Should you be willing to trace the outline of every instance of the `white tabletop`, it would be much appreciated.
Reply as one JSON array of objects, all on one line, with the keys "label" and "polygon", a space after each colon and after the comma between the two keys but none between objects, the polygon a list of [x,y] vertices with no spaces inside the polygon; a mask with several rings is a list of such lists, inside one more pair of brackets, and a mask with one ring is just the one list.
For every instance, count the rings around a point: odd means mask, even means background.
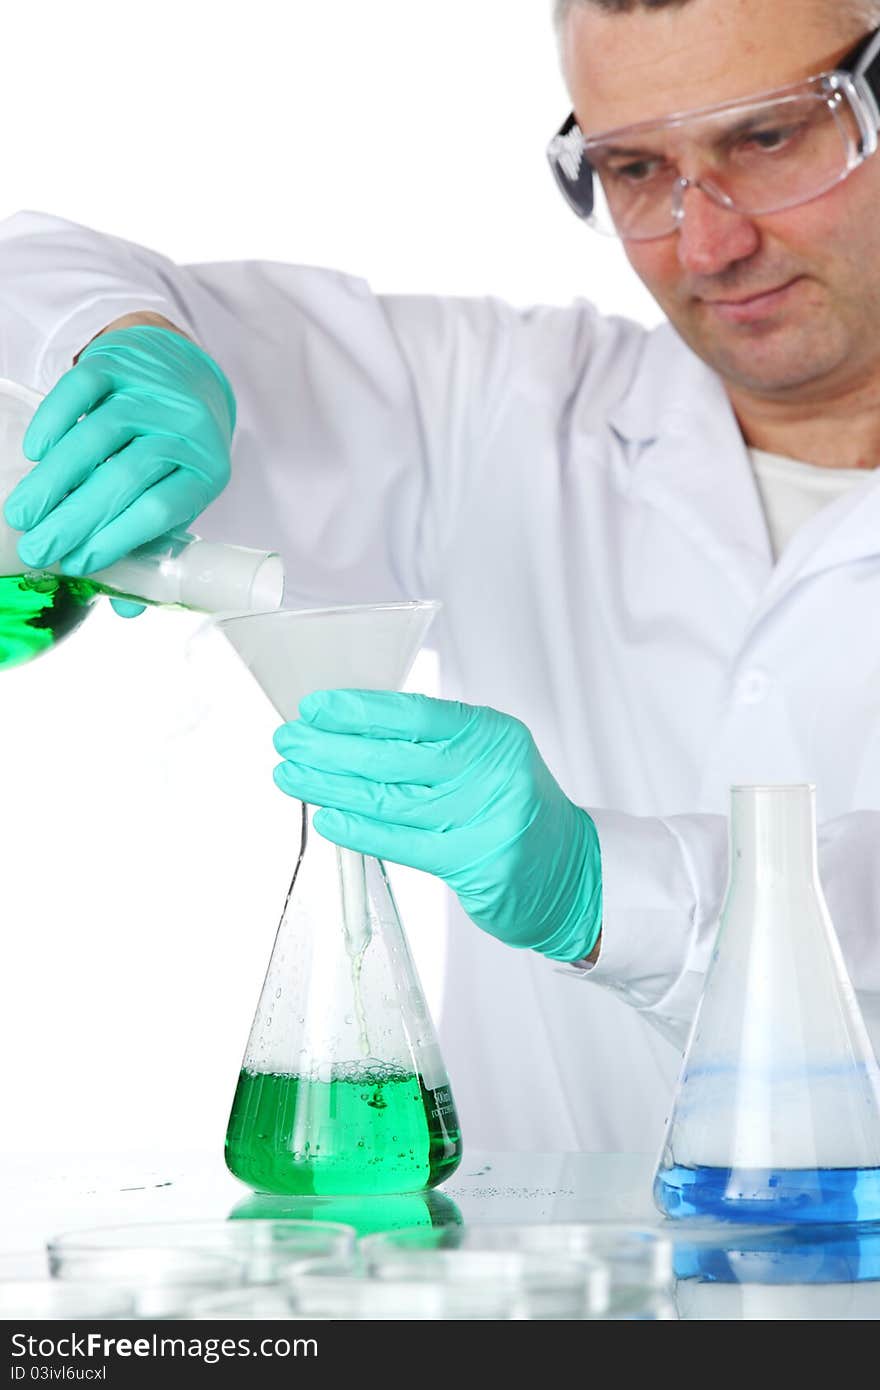
[{"label": "white tabletop", "polygon": [[256,1196],[227,1172],[221,1151],[188,1154],[52,1155],[46,1153],[5,1157],[0,1165],[0,1176],[8,1196],[0,1231],[0,1250],[7,1252],[37,1250],[54,1234],[104,1225],[245,1216],[302,1216],[349,1222],[362,1232],[424,1223],[426,1205],[436,1225],[449,1220],[545,1222],[578,1221],[613,1218],[655,1224],[660,1220],[651,1200],[652,1155],[635,1155],[504,1153],[468,1153],[458,1171],[434,1193],[372,1198],[276,1198]]},{"label": "white tabletop", "polygon": [[[750,1246],[748,1228],[714,1225],[711,1248],[699,1232],[692,1238],[682,1223],[663,1222],[650,1199],[655,1156],[566,1153],[468,1153],[457,1173],[433,1192],[391,1197],[355,1198],[273,1198],[254,1195],[226,1171],[220,1151],[210,1153],[99,1155],[22,1155],[3,1159],[0,1170],[7,1198],[0,1234],[0,1253],[39,1251],[52,1236],[99,1226],[208,1219],[288,1216],[348,1222],[360,1233],[428,1224],[495,1222],[544,1223],[620,1220],[675,1233],[677,1279],[671,1315],[683,1320],[880,1319],[880,1227],[827,1228],[827,1238],[813,1228],[782,1228]],[[723,1251],[720,1259],[705,1252],[715,1248],[715,1231]]]}]

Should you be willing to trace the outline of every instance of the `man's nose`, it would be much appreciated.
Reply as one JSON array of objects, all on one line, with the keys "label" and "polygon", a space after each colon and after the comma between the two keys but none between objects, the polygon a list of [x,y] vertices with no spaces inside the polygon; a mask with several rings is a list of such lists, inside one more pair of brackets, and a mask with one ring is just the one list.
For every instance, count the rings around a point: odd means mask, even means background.
[{"label": "man's nose", "polygon": [[755,252],[759,245],[760,237],[757,227],[749,217],[721,206],[699,187],[691,185],[682,193],[682,219],[679,225],[678,256],[683,268],[695,274],[710,275],[722,272],[735,262],[746,258]]}]

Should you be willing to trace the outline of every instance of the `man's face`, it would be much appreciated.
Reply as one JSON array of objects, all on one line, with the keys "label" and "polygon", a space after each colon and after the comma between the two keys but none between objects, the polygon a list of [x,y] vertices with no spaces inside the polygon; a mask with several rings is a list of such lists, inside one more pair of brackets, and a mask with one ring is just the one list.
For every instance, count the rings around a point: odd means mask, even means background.
[{"label": "man's face", "polygon": [[[827,193],[805,204],[769,215],[747,216],[721,208],[697,187],[683,194],[684,219],[678,231],[653,241],[624,243],[631,264],[685,340],[734,387],[771,399],[817,399],[870,379],[880,367],[880,153]],[[612,15],[591,6],[575,6],[569,14],[563,38],[563,62],[579,125],[586,135],[762,92],[830,69],[864,33],[864,26],[841,0],[691,0],[685,6]],[[663,135],[659,150],[691,178],[700,174],[686,165],[691,155],[672,135]]]}]

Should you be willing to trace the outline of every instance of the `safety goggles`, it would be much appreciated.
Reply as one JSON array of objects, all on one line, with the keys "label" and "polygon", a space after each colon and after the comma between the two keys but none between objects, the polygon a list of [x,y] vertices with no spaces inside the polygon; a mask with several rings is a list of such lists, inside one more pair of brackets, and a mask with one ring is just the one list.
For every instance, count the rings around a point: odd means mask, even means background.
[{"label": "safety goggles", "polygon": [[585,138],[572,112],[549,145],[547,155],[557,183],[575,213],[599,231],[637,242],[668,236],[682,225],[686,189],[698,187],[719,206],[751,217],[780,211],[815,199],[848,176],[877,150],[880,125],[880,28],[862,39],[833,71],[748,98],[670,115],[659,121],[637,123]]}]

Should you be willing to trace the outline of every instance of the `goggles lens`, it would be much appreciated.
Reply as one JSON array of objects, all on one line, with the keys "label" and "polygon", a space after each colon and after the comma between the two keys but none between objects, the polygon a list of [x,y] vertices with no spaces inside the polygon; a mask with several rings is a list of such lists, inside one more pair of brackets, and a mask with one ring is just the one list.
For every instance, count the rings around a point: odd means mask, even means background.
[{"label": "goggles lens", "polygon": [[768,100],[740,103],[611,132],[605,138],[585,139],[572,120],[557,136],[548,153],[561,189],[577,213],[599,229],[631,240],[647,240],[671,234],[681,221],[683,194],[687,187],[699,187],[720,206],[745,214],[762,215],[810,201],[841,181],[862,161],[862,131],[849,86],[823,76]]}]

